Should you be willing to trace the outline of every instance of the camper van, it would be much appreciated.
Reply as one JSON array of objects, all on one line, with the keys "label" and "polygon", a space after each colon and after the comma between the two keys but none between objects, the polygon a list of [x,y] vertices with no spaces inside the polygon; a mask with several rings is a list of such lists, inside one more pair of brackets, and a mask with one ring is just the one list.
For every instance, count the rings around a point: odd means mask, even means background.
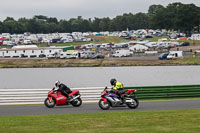
[{"label": "camper van", "polygon": [[113,57],[126,57],[131,55],[131,52],[128,50],[116,50],[114,54],[113,53]]},{"label": "camper van", "polygon": [[174,59],[179,58],[183,58],[183,51],[170,51],[168,57],[167,55],[167,59]]}]

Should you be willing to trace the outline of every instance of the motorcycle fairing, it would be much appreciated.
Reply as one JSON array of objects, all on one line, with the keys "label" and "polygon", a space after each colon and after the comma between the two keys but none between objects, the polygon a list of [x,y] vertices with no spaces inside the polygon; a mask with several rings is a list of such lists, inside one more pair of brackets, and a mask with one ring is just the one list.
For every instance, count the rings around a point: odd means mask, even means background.
[{"label": "motorcycle fairing", "polygon": [[73,90],[75,91],[71,91],[73,92],[68,95],[71,96],[77,93],[79,93],[79,91],[77,90]]}]

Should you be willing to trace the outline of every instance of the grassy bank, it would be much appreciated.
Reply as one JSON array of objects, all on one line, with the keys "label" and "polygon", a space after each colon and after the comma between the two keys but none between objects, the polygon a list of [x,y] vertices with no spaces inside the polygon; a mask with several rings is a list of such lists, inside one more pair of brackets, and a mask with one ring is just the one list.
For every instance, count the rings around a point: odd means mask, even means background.
[{"label": "grassy bank", "polygon": [[0,116],[0,129],[1,133],[60,133],[76,133],[80,132],[89,133],[103,133],[101,132],[108,133],[123,133],[125,132],[144,133],[198,133],[200,130],[200,109],[193,109],[191,110],[181,110],[159,111],[151,111],[137,112],[105,113],[79,114],[52,115],[42,116]]},{"label": "grassy bank", "polygon": [[0,68],[22,68],[41,67],[85,67],[104,66],[153,66],[180,65],[200,65],[200,57],[194,57],[196,58],[189,57],[188,58],[173,60],[154,60],[156,61],[148,60],[136,60],[129,58],[122,58],[124,59],[116,58],[96,59],[0,59]]}]

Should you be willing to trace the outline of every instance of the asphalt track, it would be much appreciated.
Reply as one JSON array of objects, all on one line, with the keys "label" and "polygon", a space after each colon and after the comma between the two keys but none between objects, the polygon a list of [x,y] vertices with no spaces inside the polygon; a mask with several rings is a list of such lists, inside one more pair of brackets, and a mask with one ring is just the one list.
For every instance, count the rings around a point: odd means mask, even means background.
[{"label": "asphalt track", "polygon": [[167,110],[186,109],[193,109],[200,108],[200,100],[177,100],[175,101],[162,101],[144,102],[140,102],[140,104],[138,108],[136,109],[130,109],[127,107],[120,107],[110,108],[110,110],[102,110],[99,108],[97,103],[95,104],[83,104],[82,106],[78,107],[74,107],[70,105],[60,106],[58,106],[54,108],[47,108],[43,105],[28,105],[8,106],[0,106],[0,116],[13,116],[32,115],[40,115],[59,114],[68,114],[87,113],[91,113],[110,112],[125,112],[144,111],[148,111],[163,110]]}]

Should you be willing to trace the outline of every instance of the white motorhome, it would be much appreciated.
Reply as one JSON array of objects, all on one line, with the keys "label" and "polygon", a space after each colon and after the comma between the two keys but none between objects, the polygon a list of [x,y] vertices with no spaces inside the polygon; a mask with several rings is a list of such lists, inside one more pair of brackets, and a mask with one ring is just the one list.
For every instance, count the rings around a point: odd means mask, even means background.
[{"label": "white motorhome", "polygon": [[133,53],[128,50],[116,50],[114,54],[113,53],[113,57],[126,57],[131,55]]},{"label": "white motorhome", "polygon": [[22,42],[25,44],[31,44],[32,43],[31,40],[26,39]]},{"label": "white motorhome", "polygon": [[167,59],[172,59],[183,58],[183,51],[170,51],[168,57],[167,55]]},{"label": "white motorhome", "polygon": [[60,58],[60,53],[55,53],[51,54],[47,54],[46,57],[49,59]]},{"label": "white motorhome", "polygon": [[67,58],[68,59],[73,59],[78,58],[78,52],[61,52],[60,54],[60,58],[63,59]]}]

